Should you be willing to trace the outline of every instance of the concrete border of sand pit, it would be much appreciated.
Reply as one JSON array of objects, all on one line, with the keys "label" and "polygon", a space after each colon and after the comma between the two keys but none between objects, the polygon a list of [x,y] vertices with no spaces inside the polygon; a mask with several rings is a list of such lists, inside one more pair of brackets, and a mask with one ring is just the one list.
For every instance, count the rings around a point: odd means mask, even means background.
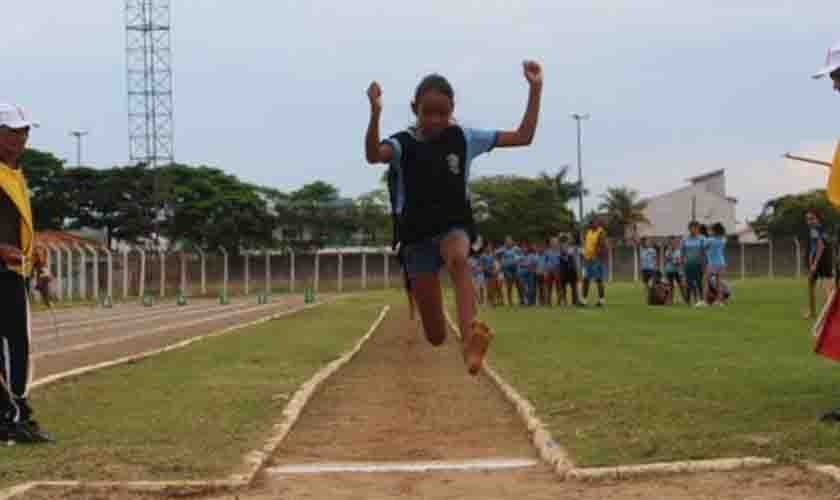
[{"label": "concrete border of sand pit", "polygon": [[[363,337],[349,350],[336,359],[320,369],[309,379],[299,387],[283,411],[281,422],[274,425],[271,436],[260,448],[245,455],[244,465],[226,479],[196,481],[34,481],[12,486],[4,490],[0,490],[0,500],[10,500],[20,497],[36,488],[60,488],[65,490],[69,488],[101,489],[116,489],[130,491],[161,491],[169,489],[197,488],[202,489],[234,489],[248,486],[289,432],[300,417],[303,409],[320,385],[347,363],[352,360],[382,323],[391,307],[386,305]],[[273,318],[269,317],[225,330],[176,344],[179,348],[204,338],[221,335],[237,329],[268,321]],[[319,303],[273,315],[280,316],[316,307],[325,303]],[[67,372],[49,382],[81,374]],[[148,357],[175,348],[170,346],[153,353],[143,357]]]}]

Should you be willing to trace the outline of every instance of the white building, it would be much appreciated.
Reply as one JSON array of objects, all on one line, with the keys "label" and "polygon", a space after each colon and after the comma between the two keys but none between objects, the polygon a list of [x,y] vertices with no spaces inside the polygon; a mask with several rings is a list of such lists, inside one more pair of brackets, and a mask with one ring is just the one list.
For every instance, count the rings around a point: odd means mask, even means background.
[{"label": "white building", "polygon": [[736,230],[735,211],[738,200],[726,195],[725,170],[719,170],[688,179],[691,184],[677,190],[646,199],[645,216],[651,223],[639,225],[638,231],[640,236],[661,237],[686,234],[689,221],[696,220],[702,224],[711,225],[718,222],[723,224],[728,234],[733,234]]}]

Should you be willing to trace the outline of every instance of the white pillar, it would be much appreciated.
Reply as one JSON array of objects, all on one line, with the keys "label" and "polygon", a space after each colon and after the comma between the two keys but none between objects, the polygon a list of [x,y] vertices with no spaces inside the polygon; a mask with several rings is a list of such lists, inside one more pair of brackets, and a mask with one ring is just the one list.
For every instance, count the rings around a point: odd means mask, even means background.
[{"label": "white pillar", "polygon": [[387,249],[384,252],[384,286],[387,290],[390,286],[389,265],[389,253]]},{"label": "white pillar", "polygon": [[112,253],[109,249],[104,249],[106,256],[107,268],[106,273],[107,284],[106,288],[107,292],[107,297],[111,300],[113,300],[113,258]]},{"label": "white pillar", "polygon": [[224,248],[220,248],[221,252],[223,255],[223,296],[228,296],[228,254]]},{"label": "white pillar", "polygon": [[86,300],[88,296],[87,289],[87,264],[86,253],[83,247],[77,248],[79,251],[80,258],[79,281],[79,289],[80,297],[82,301]]},{"label": "white pillar", "polygon": [[57,300],[63,300],[64,294],[63,286],[62,269],[62,256],[61,249],[48,244],[48,248],[55,251],[55,255],[56,257],[55,261],[54,278],[56,280]]},{"label": "white pillar", "polygon": [[247,252],[243,252],[244,262],[244,272],[245,276],[244,291],[245,295],[248,295],[250,290],[250,278],[249,259],[249,255]]},{"label": "white pillar", "polygon": [[145,294],[146,263],[146,252],[141,248],[137,249],[140,254],[140,265],[139,288],[139,296],[142,300]]},{"label": "white pillar", "polygon": [[187,277],[187,265],[186,256],[182,249],[180,253],[180,286],[183,296],[188,296],[187,286],[188,288]]},{"label": "white pillar", "polygon": [[265,291],[266,295],[271,294],[271,257],[270,252],[267,248],[264,252],[265,256]]},{"label": "white pillar", "polygon": [[122,294],[125,301],[128,297],[129,293],[129,282],[128,259],[128,255],[130,250],[127,248],[123,248],[122,252],[123,268],[123,290]]},{"label": "white pillar", "polygon": [[361,267],[362,281],[361,285],[363,290],[367,290],[367,286],[366,251],[362,249],[361,258]]},{"label": "white pillar", "polygon": [[319,260],[320,252],[316,250],[315,256],[314,267],[314,283],[313,287],[316,294],[319,290]]},{"label": "white pillar", "polygon": [[290,256],[290,291],[292,294],[295,290],[295,280],[296,282],[295,273],[295,255],[294,251],[290,250],[289,252]]},{"label": "white pillar", "polygon": [[165,277],[166,261],[165,252],[162,250],[158,250],[160,261],[160,297],[163,298],[165,297]]},{"label": "white pillar", "polygon": [[68,246],[67,249],[67,268],[68,280],[67,292],[68,300],[72,301],[73,299],[74,286],[73,285],[73,250],[71,246]]},{"label": "white pillar", "polygon": [[99,254],[97,249],[88,245],[87,248],[92,252],[93,258],[93,281],[92,285],[93,297],[97,302],[99,298]]},{"label": "white pillar", "polygon": [[199,249],[198,251],[200,256],[200,264],[201,272],[200,270],[201,278],[200,276],[201,282],[201,293],[203,297],[207,294],[206,281],[206,256],[203,250]]},{"label": "white pillar", "polygon": [[338,260],[337,267],[338,271],[337,284],[337,290],[340,294],[343,290],[343,254],[341,250],[338,250]]},{"label": "white pillar", "polygon": [[796,263],[796,277],[801,278],[802,257],[801,254],[801,245],[798,238],[794,238],[795,253]]}]

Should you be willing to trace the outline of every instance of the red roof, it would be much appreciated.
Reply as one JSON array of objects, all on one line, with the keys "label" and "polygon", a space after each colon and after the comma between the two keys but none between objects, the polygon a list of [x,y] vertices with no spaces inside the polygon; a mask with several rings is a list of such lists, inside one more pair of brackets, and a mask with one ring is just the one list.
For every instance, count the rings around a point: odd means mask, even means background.
[{"label": "red roof", "polygon": [[43,231],[36,231],[35,240],[37,244],[52,244],[71,245],[75,246],[82,245],[86,245],[101,248],[105,248],[105,246],[94,240],[82,238],[66,232],[53,230],[47,230]]}]

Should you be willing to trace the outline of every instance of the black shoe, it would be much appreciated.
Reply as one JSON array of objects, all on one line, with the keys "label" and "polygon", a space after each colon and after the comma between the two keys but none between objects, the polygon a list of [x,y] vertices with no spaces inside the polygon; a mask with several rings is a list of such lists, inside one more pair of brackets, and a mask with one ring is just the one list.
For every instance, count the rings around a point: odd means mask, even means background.
[{"label": "black shoe", "polygon": [[8,424],[5,441],[22,444],[32,444],[51,443],[55,441],[50,436],[42,430],[35,420],[29,420]]},{"label": "black shoe", "polygon": [[820,421],[826,423],[836,423],[840,422],[840,409],[836,409],[828,412],[824,414],[820,417]]}]

